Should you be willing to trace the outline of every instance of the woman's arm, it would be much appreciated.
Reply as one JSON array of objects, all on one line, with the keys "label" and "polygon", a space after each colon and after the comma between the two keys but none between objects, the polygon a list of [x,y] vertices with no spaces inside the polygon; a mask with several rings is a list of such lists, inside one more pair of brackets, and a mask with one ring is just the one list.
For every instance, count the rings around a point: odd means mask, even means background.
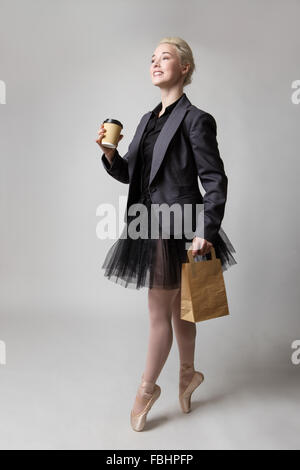
[{"label": "woman's arm", "polygon": [[[117,148],[112,149],[104,147],[106,146],[102,144],[102,140],[106,133],[106,129],[102,123],[98,132],[98,138],[96,141],[100,147],[103,153],[102,152],[101,160],[106,171],[113,177],[119,181],[125,183],[129,183],[128,160],[129,154],[131,147],[132,141],[127,152],[123,159],[120,155]],[[120,134],[118,142],[123,138],[123,134]]]},{"label": "woman's arm", "polygon": [[101,159],[104,167],[109,174],[116,179],[121,182],[127,184],[129,183],[128,162],[128,159],[130,152],[130,143],[128,151],[122,159],[116,147],[111,164],[103,152]]},{"label": "woman's arm", "polygon": [[227,196],[228,179],[224,170],[224,165],[219,153],[217,138],[217,129],[216,122],[212,115],[207,112],[196,117],[190,127],[190,140],[197,169],[203,187],[206,192],[203,198],[204,208],[204,233],[199,223],[196,230],[195,236],[201,237],[210,242],[214,243],[224,215]]}]

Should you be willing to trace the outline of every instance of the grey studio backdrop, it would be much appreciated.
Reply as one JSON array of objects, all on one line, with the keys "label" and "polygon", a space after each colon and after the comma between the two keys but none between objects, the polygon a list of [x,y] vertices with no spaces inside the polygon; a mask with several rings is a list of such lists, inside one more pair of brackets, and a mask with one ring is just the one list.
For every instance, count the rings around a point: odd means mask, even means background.
[{"label": "grey studio backdrop", "polygon": [[[300,338],[299,303],[299,99],[292,100],[292,83],[300,79],[299,1],[176,1],[134,1],[0,0],[0,74],[2,97],[0,106],[1,200],[1,294],[0,339],[6,348],[6,362],[0,365],[0,448],[98,449],[296,448],[299,443],[299,386],[300,366],[292,362],[292,343]],[[108,117],[118,118],[124,125],[120,154],[125,155],[141,116],[160,102],[160,90],[152,85],[149,74],[150,58],[160,38],[167,35],[183,37],[192,47],[197,68],[191,85],[183,89],[192,103],[216,117],[219,146],[229,180],[228,198],[222,225],[235,247],[237,264],[224,274],[231,316],[197,324],[196,367],[206,375],[206,383],[195,393],[194,410],[188,417],[181,414],[177,400],[178,354],[175,336],[171,353],[158,381],[162,389],[161,398],[149,416],[149,432],[135,433],[130,429],[129,414],[146,358],[148,335],[147,290],[126,289],[104,278],[101,265],[113,239],[100,240],[96,235],[98,205],[111,202],[118,210],[119,196],[126,197],[128,187],[107,175],[100,161],[101,151],[95,142],[99,125]]]}]

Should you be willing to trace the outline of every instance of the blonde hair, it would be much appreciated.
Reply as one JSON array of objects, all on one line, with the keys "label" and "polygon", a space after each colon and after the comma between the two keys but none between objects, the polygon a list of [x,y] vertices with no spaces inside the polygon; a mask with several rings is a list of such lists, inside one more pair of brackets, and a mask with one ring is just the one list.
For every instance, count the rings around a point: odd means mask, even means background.
[{"label": "blonde hair", "polygon": [[183,83],[184,87],[192,82],[192,77],[191,79],[193,73],[196,68],[194,61],[192,50],[186,41],[179,37],[164,37],[159,41],[158,45],[160,44],[167,43],[175,46],[180,60],[182,65],[191,64],[188,72]]}]

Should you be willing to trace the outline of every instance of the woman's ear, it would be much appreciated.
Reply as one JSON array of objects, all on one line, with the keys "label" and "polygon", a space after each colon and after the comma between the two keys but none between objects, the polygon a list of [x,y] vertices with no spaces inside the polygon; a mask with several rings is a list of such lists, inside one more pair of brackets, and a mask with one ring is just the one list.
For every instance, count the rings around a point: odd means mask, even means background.
[{"label": "woman's ear", "polygon": [[184,68],[183,67],[183,72],[187,72],[184,74],[187,74],[189,72],[190,68],[190,64],[188,63],[183,66]]}]

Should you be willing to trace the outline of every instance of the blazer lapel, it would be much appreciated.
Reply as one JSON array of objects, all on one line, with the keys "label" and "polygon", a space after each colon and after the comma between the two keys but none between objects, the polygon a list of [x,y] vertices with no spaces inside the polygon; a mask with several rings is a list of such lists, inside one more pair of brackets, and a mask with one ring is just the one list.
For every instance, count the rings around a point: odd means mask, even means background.
[{"label": "blazer lapel", "polygon": [[186,113],[188,108],[191,104],[185,93],[184,93],[182,98],[171,112],[170,115],[161,130],[155,143],[153,151],[151,170],[150,175],[149,182],[149,186],[150,186],[162,162],[170,142],[178,128]]},{"label": "blazer lapel", "polygon": [[[171,112],[158,137],[154,145],[152,161],[149,183],[150,185],[156,174],[162,162],[169,144],[171,140],[178,128],[188,108],[191,104],[191,103],[184,92],[182,98]],[[132,142],[131,156],[128,160],[128,168],[130,179],[132,177],[137,157],[139,152],[139,148],[144,131],[153,112],[156,113],[160,107],[161,102],[151,111],[150,111],[143,116],[136,131],[136,133]]]}]

